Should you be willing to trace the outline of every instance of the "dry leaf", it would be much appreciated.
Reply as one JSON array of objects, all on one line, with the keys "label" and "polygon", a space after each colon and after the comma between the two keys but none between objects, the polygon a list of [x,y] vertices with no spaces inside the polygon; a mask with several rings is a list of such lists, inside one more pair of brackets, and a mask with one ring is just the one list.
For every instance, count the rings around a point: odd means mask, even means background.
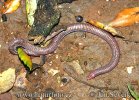
[{"label": "dry leaf", "polygon": [[12,13],[18,9],[20,5],[20,1],[22,0],[7,0],[4,4],[3,8],[1,10],[2,15],[3,14]]},{"label": "dry leaf", "polygon": [[33,25],[34,21],[34,14],[37,8],[37,4],[38,0],[26,0],[26,7],[27,17],[28,23],[31,27]]},{"label": "dry leaf", "polygon": [[129,26],[135,23],[138,23],[139,21],[139,7],[134,7],[136,8],[130,8],[122,10],[120,13],[119,12],[115,19],[108,24],[109,26],[114,27],[120,27]]},{"label": "dry leaf", "polygon": [[103,29],[112,33],[112,35],[117,35],[118,34],[116,30],[112,27],[97,21],[91,20],[87,21],[87,22],[99,28]]},{"label": "dry leaf", "polygon": [[0,94],[5,92],[12,88],[14,84],[15,80],[15,69],[11,68],[9,68],[9,69],[1,73],[0,74]]},{"label": "dry leaf", "polygon": [[104,24],[94,20],[88,20],[87,22],[91,24],[96,26],[97,27],[102,28],[100,29],[104,29],[105,25]]},{"label": "dry leaf", "polygon": [[60,72],[59,70],[51,69],[47,71],[49,72],[48,73],[52,75],[53,76],[57,75],[56,74]]}]

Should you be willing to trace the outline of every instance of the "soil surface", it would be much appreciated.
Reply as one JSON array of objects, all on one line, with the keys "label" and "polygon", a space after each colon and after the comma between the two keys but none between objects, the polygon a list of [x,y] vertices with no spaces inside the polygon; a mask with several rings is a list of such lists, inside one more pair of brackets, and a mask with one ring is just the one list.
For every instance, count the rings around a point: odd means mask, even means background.
[{"label": "soil surface", "polygon": [[[99,67],[105,64],[110,60],[111,56],[111,52],[109,47],[106,42],[96,36],[86,33],[74,33],[65,37],[57,49],[53,54],[47,56],[47,60],[45,65],[41,69],[35,70],[32,74],[28,76],[28,82],[25,88],[20,88],[14,87],[9,91],[12,95],[13,100],[130,100],[132,98],[128,92],[127,85],[128,83],[132,83],[139,93],[139,49],[139,44],[134,42],[124,41],[120,38],[115,38],[118,42],[121,52],[120,61],[118,65],[115,69],[108,73],[97,77],[91,80],[86,80],[86,77],[91,70]],[[109,23],[116,15],[120,11],[125,8],[134,7],[139,6],[139,0],[77,0],[70,4],[64,4],[56,6],[60,9],[62,15],[59,25],[67,25],[72,23],[76,23],[75,16],[80,15],[84,17],[84,21],[92,19],[99,21],[103,23]],[[0,25],[0,72],[1,72],[11,67],[18,69],[20,69],[24,67],[19,60],[17,55],[12,55],[8,50],[8,44],[13,38],[18,37],[27,39],[28,33],[30,29],[27,26],[27,22],[25,8],[25,3],[23,2],[19,9],[15,12],[11,14],[7,14],[8,20],[7,22],[1,22]],[[90,84],[100,87],[112,88],[116,88],[119,90],[114,90],[94,88],[77,81],[72,77],[67,74],[63,69],[63,62],[67,62],[80,68],[80,72],[79,70],[76,75],[84,77],[82,79]],[[131,41],[139,41],[139,27],[138,23],[128,27],[116,28],[120,35]],[[55,95],[51,94],[52,98],[43,95],[51,91],[55,91]],[[59,72],[53,76],[49,73],[50,69],[56,70]],[[41,59],[38,57],[32,57],[32,61],[38,63]],[[34,94],[35,93],[40,95],[36,98],[30,96],[28,94]],[[130,74],[128,73],[127,68],[132,68],[132,73]],[[25,94],[29,96],[28,97],[27,98]]]}]

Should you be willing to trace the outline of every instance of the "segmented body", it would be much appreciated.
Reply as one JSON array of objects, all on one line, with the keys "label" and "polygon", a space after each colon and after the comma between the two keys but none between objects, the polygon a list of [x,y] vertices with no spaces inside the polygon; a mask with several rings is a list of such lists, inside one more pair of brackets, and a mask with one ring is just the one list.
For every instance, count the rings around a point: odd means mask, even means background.
[{"label": "segmented body", "polygon": [[57,49],[58,45],[63,38],[67,35],[71,33],[78,32],[85,32],[93,34],[98,36],[104,40],[108,43],[111,49],[112,53],[112,57],[110,61],[105,65],[99,68],[92,71],[91,72],[88,76],[88,77],[86,78],[91,79],[99,75],[106,73],[110,71],[116,67],[119,61],[120,56],[120,52],[118,44],[114,37],[106,31],[98,28],[89,24],[81,23],[83,24],[79,23],[81,24],[75,24],[69,25],[65,31],[63,31],[53,38],[50,44],[46,47],[43,47],[45,48],[35,46],[29,43],[25,40],[20,38],[14,39],[9,45],[9,49],[12,54],[17,54],[16,48],[18,47],[22,47],[28,55],[36,56],[45,55],[52,53]]}]

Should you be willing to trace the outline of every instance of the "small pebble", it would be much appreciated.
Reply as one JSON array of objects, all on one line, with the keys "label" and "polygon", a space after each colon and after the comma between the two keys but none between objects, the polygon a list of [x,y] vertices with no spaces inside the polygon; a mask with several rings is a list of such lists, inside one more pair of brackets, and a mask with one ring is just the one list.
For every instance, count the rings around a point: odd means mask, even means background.
[{"label": "small pebble", "polygon": [[99,9],[97,13],[100,15],[102,14],[100,12]]},{"label": "small pebble", "polygon": [[135,67],[131,66],[126,68],[128,69],[127,70],[128,74],[131,74],[132,73],[132,69]]},{"label": "small pebble", "polygon": [[58,5],[58,8],[62,9],[64,7],[62,5]]},{"label": "small pebble", "polygon": [[10,33],[13,34],[13,32]]},{"label": "small pebble", "polygon": [[76,16],[75,17],[76,21],[78,22],[82,22],[83,21],[83,17],[80,15]]},{"label": "small pebble", "polygon": [[68,77],[64,77],[66,76],[63,77],[59,80],[62,82],[61,87],[66,85],[72,80]]},{"label": "small pebble", "polygon": [[79,43],[80,46],[84,44],[83,43]]},{"label": "small pebble", "polygon": [[69,80],[65,77],[60,80],[64,83],[65,83]]},{"label": "small pebble", "polygon": [[34,73],[36,77],[37,75],[36,71],[35,73]]},{"label": "small pebble", "polygon": [[87,66],[88,62],[86,61],[84,61],[84,65]]},{"label": "small pebble", "polygon": [[2,22],[6,22],[7,20],[7,16],[4,14],[2,14]]},{"label": "small pebble", "polygon": [[60,56],[56,55],[56,59],[60,58],[58,57]]}]

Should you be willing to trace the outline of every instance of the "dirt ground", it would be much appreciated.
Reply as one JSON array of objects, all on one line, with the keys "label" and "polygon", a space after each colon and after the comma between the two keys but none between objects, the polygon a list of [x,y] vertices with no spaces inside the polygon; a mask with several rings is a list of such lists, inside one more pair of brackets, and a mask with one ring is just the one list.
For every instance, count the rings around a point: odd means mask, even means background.
[{"label": "dirt ground", "polygon": [[[13,100],[48,100],[48,98],[42,96],[35,98],[29,97],[25,97],[24,93],[25,94],[29,94],[38,93],[42,94],[46,92],[53,91],[59,95],[54,98],[49,98],[49,100],[131,100],[132,97],[128,94],[127,84],[131,82],[138,92],[139,90],[139,44],[132,42],[124,41],[120,38],[115,38],[118,42],[120,49],[121,54],[120,61],[118,65],[115,69],[108,73],[97,77],[91,80],[84,80],[90,84],[101,87],[118,88],[118,90],[112,90],[95,88],[76,81],[63,70],[63,62],[68,62],[76,65],[81,66],[83,73],[77,73],[85,79],[88,74],[91,70],[101,66],[105,64],[110,60],[111,56],[111,52],[109,47],[106,42],[99,38],[93,35],[85,33],[75,33],[67,36],[63,39],[56,51],[52,54],[47,56],[47,63],[43,66],[43,70],[39,69],[33,72],[29,77],[29,81],[25,89],[15,88],[15,87],[9,91],[12,94]],[[70,4],[63,4],[58,6],[62,14],[62,16],[60,20],[60,24],[65,25],[73,23],[76,23],[75,16],[80,15],[84,17],[84,21],[91,19],[99,21],[105,23],[109,23],[116,15],[120,11],[125,8],[134,7],[139,6],[139,0],[78,0]],[[18,69],[24,68],[16,55],[12,55],[8,50],[8,42],[12,40],[15,37],[27,38],[28,33],[30,29],[27,26],[26,16],[25,9],[25,5],[23,2],[21,6],[16,12],[7,15],[9,21],[1,23],[0,24],[0,72],[1,72],[11,67]],[[116,28],[120,35],[131,41],[139,41],[139,27],[137,23],[129,27]],[[69,82],[63,84],[57,80],[63,77],[67,78]],[[55,75],[53,76],[47,71],[51,69],[60,71]],[[37,57],[32,57],[33,62],[39,62],[41,58]],[[126,69],[130,67],[133,67],[131,75],[128,73]]]}]

